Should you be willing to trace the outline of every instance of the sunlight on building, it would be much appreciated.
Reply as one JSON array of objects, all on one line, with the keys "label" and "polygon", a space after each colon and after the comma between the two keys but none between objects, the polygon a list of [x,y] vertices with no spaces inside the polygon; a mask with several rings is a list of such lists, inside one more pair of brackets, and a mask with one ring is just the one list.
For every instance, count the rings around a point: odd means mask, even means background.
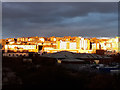
[{"label": "sunlight on building", "polygon": [[55,37],[53,36],[48,38],[42,37],[23,37],[15,39],[16,38],[9,38],[2,40],[4,41],[2,46],[4,46],[1,48],[7,52],[8,51],[19,52],[17,51],[24,52],[22,51],[33,52],[38,52],[42,50],[42,52],[53,53],[53,52],[66,51],[74,52],[79,53],[96,53],[96,50],[104,50],[105,52],[118,53],[120,52],[120,39],[119,37],[111,38],[95,38],[97,37],[92,38],[76,37],[65,36],[63,37]]}]

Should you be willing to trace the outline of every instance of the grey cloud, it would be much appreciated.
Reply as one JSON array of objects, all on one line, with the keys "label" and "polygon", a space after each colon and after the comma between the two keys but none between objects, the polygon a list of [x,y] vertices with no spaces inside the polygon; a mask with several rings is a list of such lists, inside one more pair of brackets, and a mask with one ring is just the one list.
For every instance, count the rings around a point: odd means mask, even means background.
[{"label": "grey cloud", "polygon": [[2,17],[9,18],[25,18],[29,17],[27,18],[36,17],[42,17],[44,16],[49,17],[51,15],[52,17],[52,15],[60,17],[60,16],[65,17],[71,17],[82,16],[86,15],[91,12],[108,13],[113,12],[117,12],[117,3],[104,3],[106,2],[100,3],[81,3],[83,2],[77,3],[27,3],[23,2],[25,3],[3,3],[3,14],[4,16]]},{"label": "grey cloud", "polygon": [[[73,36],[78,35],[86,35],[90,36],[95,35],[92,33],[96,33],[98,32],[97,30],[103,29],[101,32],[105,30],[106,29],[106,26],[109,27],[109,29],[112,25],[110,27],[110,22],[114,22],[117,21],[117,3],[113,2],[111,3],[107,2],[99,3],[75,3],[40,3],[27,3],[23,2],[25,3],[3,3],[3,35],[7,33],[12,35],[7,35],[10,36],[30,36],[34,35],[41,36],[49,36],[53,35],[60,36],[69,35]],[[72,19],[77,18],[77,17],[81,17],[83,19],[78,20],[73,22]],[[98,15],[96,16],[90,16],[91,12],[94,15],[97,13],[101,16],[99,17]],[[111,16],[112,13],[115,13],[115,15]],[[115,25],[113,25],[113,27],[116,29]],[[116,33],[112,33],[113,36]],[[110,33],[112,30],[113,29],[110,29]],[[91,32],[89,31],[95,31],[93,32],[89,33]],[[100,31],[98,35],[102,34],[100,33]],[[105,16],[103,15],[107,15],[107,17]],[[105,24],[107,24],[109,25],[106,25],[105,27]]]}]

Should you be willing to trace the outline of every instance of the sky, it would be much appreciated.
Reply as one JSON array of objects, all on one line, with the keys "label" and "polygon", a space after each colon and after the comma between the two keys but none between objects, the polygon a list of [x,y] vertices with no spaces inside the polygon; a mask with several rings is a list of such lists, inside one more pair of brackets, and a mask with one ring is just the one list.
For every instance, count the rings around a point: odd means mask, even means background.
[{"label": "sky", "polygon": [[46,37],[56,36],[57,37],[70,36],[74,36],[93,37],[114,37],[118,35],[118,6],[117,2],[3,2],[2,5],[2,38],[29,37],[33,36]]}]

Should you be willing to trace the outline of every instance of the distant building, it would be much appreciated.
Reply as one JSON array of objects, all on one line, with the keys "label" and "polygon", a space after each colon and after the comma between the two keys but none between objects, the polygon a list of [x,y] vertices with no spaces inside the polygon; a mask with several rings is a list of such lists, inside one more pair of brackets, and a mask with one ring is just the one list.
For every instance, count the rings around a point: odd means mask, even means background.
[{"label": "distant building", "polygon": [[8,38],[1,41],[3,41],[2,45],[2,49],[6,51],[7,53],[7,51],[18,52],[25,52],[23,51],[32,52],[40,52],[38,51],[42,50],[42,52],[52,53],[62,51],[67,51],[79,53],[96,53],[96,50],[103,50],[107,52],[107,51],[116,52],[116,53],[120,52],[120,39],[119,37],[111,38],[91,38],[75,37],[66,36],[62,37],[57,37],[53,36],[48,38],[49,37],[41,37],[35,36],[37,37],[21,37],[16,39],[14,38]]},{"label": "distant building", "polygon": [[11,51],[16,52],[25,52],[23,51],[32,52],[38,52],[38,46],[36,45],[5,45],[5,52]]}]

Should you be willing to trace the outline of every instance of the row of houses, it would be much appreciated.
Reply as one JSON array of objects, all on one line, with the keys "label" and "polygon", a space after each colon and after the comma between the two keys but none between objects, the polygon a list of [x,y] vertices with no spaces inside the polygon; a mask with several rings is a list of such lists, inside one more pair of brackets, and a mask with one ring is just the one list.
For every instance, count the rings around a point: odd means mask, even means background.
[{"label": "row of houses", "polygon": [[3,53],[3,56],[12,57],[21,57],[19,56],[23,57],[22,56],[28,57],[29,55],[29,53]]},{"label": "row of houses", "polygon": [[120,41],[119,37],[111,38],[107,39],[101,38],[103,39],[91,38],[75,37],[52,37],[48,38],[42,37],[22,37],[24,38],[19,38],[15,39],[11,38],[6,39],[6,44],[5,42],[2,48],[7,52],[8,51],[21,52],[25,51],[32,52],[40,52],[42,49],[42,52],[52,53],[60,51],[69,51],[79,53],[96,53],[96,50],[102,50],[114,52],[120,52],[119,46],[120,47],[119,41]]}]

